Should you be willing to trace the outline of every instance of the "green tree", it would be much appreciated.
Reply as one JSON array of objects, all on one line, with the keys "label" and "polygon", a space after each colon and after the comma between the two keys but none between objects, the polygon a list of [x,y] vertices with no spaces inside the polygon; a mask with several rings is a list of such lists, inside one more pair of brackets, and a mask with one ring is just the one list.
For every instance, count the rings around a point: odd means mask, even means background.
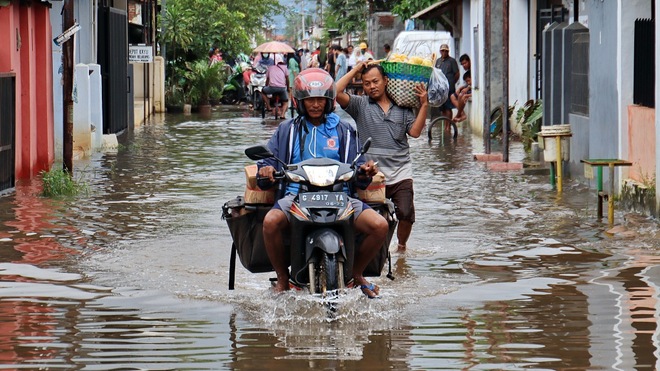
[{"label": "green tree", "polygon": [[327,0],[328,7],[324,15],[326,24],[326,28],[334,28],[338,29],[340,34],[364,34],[366,30],[367,21],[369,14],[369,9],[366,1],[344,0]]}]

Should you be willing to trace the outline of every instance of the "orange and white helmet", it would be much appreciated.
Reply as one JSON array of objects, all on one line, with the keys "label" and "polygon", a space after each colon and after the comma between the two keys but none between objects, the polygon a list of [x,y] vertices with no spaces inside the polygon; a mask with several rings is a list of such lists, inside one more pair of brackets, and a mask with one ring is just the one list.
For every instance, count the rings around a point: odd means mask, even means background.
[{"label": "orange and white helmet", "polygon": [[304,99],[312,97],[323,97],[327,98],[327,103],[325,107],[325,113],[328,114],[334,111],[336,99],[336,85],[330,74],[325,70],[318,68],[308,68],[298,74],[294,81],[293,93],[294,103],[297,110],[298,114],[302,115],[306,114],[303,102]]}]

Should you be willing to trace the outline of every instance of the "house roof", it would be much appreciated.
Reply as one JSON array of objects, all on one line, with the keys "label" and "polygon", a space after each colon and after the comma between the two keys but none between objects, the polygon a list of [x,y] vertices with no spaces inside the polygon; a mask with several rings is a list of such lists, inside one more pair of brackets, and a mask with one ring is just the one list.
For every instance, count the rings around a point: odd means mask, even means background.
[{"label": "house roof", "polygon": [[456,6],[460,4],[460,0],[440,0],[434,4],[416,13],[409,18],[414,19],[418,19],[425,20],[435,18],[437,18],[450,8]]}]

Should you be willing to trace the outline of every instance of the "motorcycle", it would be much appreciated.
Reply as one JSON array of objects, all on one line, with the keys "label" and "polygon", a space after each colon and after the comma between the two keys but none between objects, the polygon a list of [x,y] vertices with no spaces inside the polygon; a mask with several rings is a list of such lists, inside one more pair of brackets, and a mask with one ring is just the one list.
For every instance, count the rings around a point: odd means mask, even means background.
[{"label": "motorcycle", "polygon": [[222,104],[229,105],[237,104],[238,102],[246,100],[246,88],[243,81],[243,70],[250,67],[247,63],[238,63],[232,68],[230,67],[228,82],[223,86],[223,94],[221,100]]},{"label": "motorcycle", "polygon": [[[283,165],[283,170],[276,172],[275,178],[279,180],[278,189],[282,195],[288,183],[300,184],[300,191],[294,200],[291,210],[290,232],[285,240],[290,252],[290,285],[299,290],[306,290],[311,294],[327,299],[337,298],[340,292],[352,284],[352,273],[355,250],[360,241],[360,236],[356,236],[353,225],[353,209],[343,185],[352,183],[357,175],[356,166],[357,160],[366,152],[370,144],[370,138],[350,165],[329,158],[317,158],[305,160],[294,165],[287,165],[277,158],[263,145],[247,148],[244,153],[252,160],[274,158]],[[230,267],[229,290],[234,289],[235,259],[237,253],[245,268],[254,273],[273,271],[263,245],[262,225],[263,219],[271,206],[241,204],[240,197],[223,205],[223,218],[227,220],[233,239]],[[380,276],[386,259],[389,263],[388,278],[393,279],[389,245],[397,223],[393,204],[388,199],[386,203],[371,206],[389,221],[389,233],[379,253],[369,264],[363,274],[367,276]],[[271,278],[271,282],[276,282],[276,278]]]},{"label": "motorcycle", "polygon": [[252,101],[252,106],[255,111],[262,111],[264,108],[261,92],[266,83],[266,75],[267,67],[260,64],[253,67],[249,79],[250,83],[248,87],[249,96]]}]

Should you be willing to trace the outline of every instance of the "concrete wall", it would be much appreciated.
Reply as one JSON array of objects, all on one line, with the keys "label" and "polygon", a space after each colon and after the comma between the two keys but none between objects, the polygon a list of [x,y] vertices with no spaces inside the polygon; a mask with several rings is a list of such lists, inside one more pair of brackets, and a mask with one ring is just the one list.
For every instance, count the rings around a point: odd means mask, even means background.
[{"label": "concrete wall", "polygon": [[[629,151],[628,144],[630,143],[628,135],[629,111],[628,107],[633,104],[634,55],[634,36],[635,20],[638,18],[648,18],[651,11],[651,0],[640,0],[636,1],[618,1],[618,22],[620,26],[618,29],[618,49],[617,53],[618,65],[618,70],[617,74],[619,89],[618,87],[619,133],[619,158],[633,160],[628,157]],[[630,169],[625,167],[622,174],[627,174]],[[633,167],[638,166],[635,163]]]},{"label": "concrete wall", "polygon": [[[474,133],[483,133],[484,103],[483,85],[484,77],[484,68],[485,54],[483,49],[484,41],[484,25],[483,0],[470,0],[470,13],[464,13],[464,18],[469,15],[470,23],[469,30],[472,34],[471,43],[472,45],[470,54],[472,65],[472,73],[473,85],[472,102],[467,111],[469,119],[468,120]],[[476,26],[478,30],[475,36],[474,29]]]},{"label": "concrete wall", "polygon": [[376,59],[380,59],[386,57],[382,46],[387,43],[393,46],[393,42],[399,32],[404,31],[404,26],[399,17],[387,12],[376,12],[370,18],[368,24],[368,44]]},{"label": "concrete wall", "polygon": [[570,160],[568,164],[568,170],[571,176],[584,176],[584,167],[580,160],[589,158],[589,151],[590,145],[589,141],[590,133],[590,118],[587,116],[578,115],[569,113],[569,120],[571,127],[572,136],[570,140]]},{"label": "concrete wall", "polygon": [[619,114],[617,74],[618,28],[618,1],[591,1],[589,11],[590,45],[589,53],[590,73],[589,79],[590,99],[590,123],[591,127],[589,131],[589,158],[616,158],[619,154],[618,128],[620,113]]},{"label": "concrete wall", "polygon": [[532,54],[529,49],[530,27],[528,14],[529,10],[529,5],[527,0],[511,0],[509,12],[510,19],[509,26],[509,51],[509,106],[513,105],[522,106],[525,102],[531,98],[528,90],[529,68],[529,55]]},{"label": "concrete wall", "polygon": [[624,158],[634,163],[628,170],[628,177],[647,186],[652,186],[649,182],[655,174],[656,157],[655,118],[655,108],[641,107],[642,106],[630,105],[627,111],[628,121],[627,125],[628,149],[628,153]]},{"label": "concrete wall", "polygon": [[50,47],[52,36],[48,15],[49,9],[46,4],[24,5],[20,2],[13,2],[0,8],[0,32],[5,43],[0,49],[0,72],[11,72],[15,74],[16,91],[15,112],[15,180],[32,178],[42,170],[49,170],[54,158],[53,130],[52,78]]}]

